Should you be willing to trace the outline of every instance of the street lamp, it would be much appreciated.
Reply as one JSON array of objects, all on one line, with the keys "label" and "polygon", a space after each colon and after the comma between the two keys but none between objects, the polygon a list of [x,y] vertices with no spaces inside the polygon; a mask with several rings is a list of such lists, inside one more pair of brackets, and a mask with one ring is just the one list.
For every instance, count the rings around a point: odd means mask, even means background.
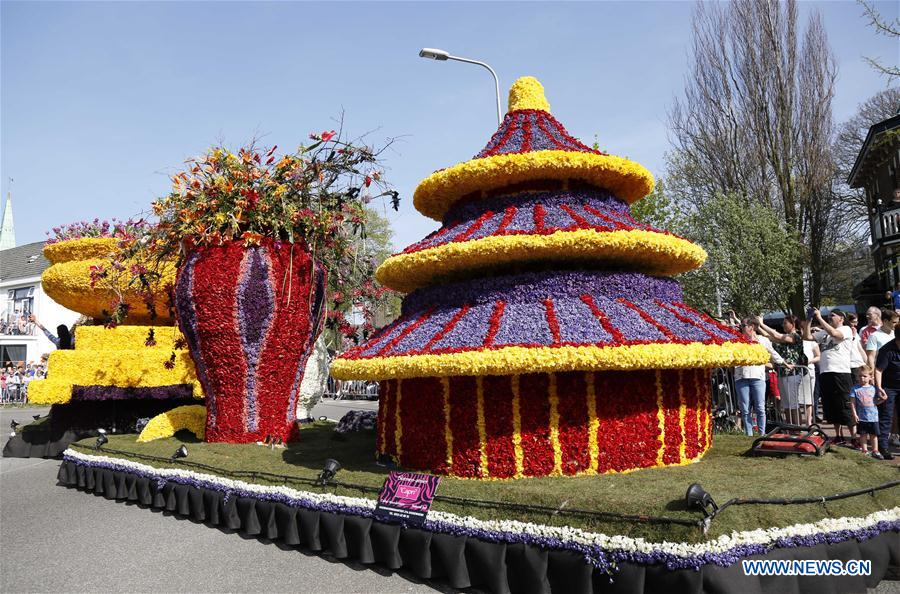
[{"label": "street lamp", "polygon": [[496,73],[487,63],[480,61],[465,58],[451,55],[450,53],[444,50],[432,48],[422,48],[419,53],[419,57],[441,61],[453,60],[481,66],[485,68],[490,72],[494,79],[495,84],[496,106],[497,110],[498,126],[502,123],[502,116],[499,81]]}]

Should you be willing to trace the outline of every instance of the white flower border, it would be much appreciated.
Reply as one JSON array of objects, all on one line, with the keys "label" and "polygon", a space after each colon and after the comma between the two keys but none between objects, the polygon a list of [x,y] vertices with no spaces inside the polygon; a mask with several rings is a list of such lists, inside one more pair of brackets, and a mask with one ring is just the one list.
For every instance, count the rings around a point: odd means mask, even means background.
[{"label": "white flower border", "polygon": [[[814,523],[798,524],[780,528],[758,529],[750,531],[734,532],[703,543],[664,542],[652,542],[639,538],[590,532],[577,528],[553,526],[510,520],[486,520],[439,511],[429,511],[429,520],[472,529],[519,534],[570,541],[587,546],[595,546],[611,552],[618,551],[649,554],[658,552],[685,558],[692,558],[700,555],[724,553],[737,547],[748,545],[772,546],[779,540],[820,534],[869,528],[881,522],[900,521],[900,505],[861,517],[827,518]],[[85,454],[68,448],[64,453],[64,458],[87,463],[101,463],[121,468],[155,475],[161,478],[180,478],[216,484],[227,490],[237,490],[264,495],[279,495],[308,502],[313,505],[328,504],[374,510],[376,501],[372,499],[302,491],[283,486],[266,486],[187,470],[158,468],[119,458]]]}]

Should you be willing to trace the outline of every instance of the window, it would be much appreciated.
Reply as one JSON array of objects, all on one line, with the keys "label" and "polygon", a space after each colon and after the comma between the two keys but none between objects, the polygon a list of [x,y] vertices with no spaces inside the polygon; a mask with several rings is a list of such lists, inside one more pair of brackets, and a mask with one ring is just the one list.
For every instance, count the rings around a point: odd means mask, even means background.
[{"label": "window", "polygon": [[0,334],[12,334],[17,335],[32,334],[35,326],[28,322],[28,316],[34,312],[34,298],[35,286],[11,289],[8,290],[5,310],[0,311]]}]

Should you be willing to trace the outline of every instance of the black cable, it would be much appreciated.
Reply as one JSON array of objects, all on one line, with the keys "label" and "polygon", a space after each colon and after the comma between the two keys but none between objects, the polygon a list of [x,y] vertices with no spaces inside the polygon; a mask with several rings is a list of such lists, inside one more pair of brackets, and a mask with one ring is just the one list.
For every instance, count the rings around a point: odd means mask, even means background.
[{"label": "black cable", "polygon": [[874,496],[874,492],[894,487],[900,486],[900,480],[895,480],[875,486],[855,490],[828,496],[787,499],[784,498],[778,499],[734,498],[727,501],[710,515],[714,517],[728,507],[734,505],[746,505],[750,504],[767,505],[781,505],[802,504],[821,503],[853,497],[866,494],[870,494]]}]

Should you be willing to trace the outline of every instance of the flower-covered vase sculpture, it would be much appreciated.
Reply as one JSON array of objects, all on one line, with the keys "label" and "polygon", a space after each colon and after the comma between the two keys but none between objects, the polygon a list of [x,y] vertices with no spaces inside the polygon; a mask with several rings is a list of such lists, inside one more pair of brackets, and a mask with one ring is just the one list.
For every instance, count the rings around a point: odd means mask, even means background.
[{"label": "flower-covered vase sculpture", "polygon": [[681,287],[671,276],[702,265],[706,252],[689,241],[638,222],[630,214],[629,205],[652,191],[652,175],[639,164],[594,150],[572,137],[551,114],[540,83],[529,76],[516,82],[510,92],[509,112],[487,145],[473,160],[438,171],[418,185],[413,202],[419,211],[442,222],[440,229],[385,261],[376,274],[384,285],[406,292],[400,317],[364,344],[344,354],[331,368],[337,379],[382,379],[376,447],[379,454],[391,456],[403,467],[468,478],[509,478],[607,473],[696,462],[710,446],[710,368],[765,362],[766,350],[683,303]]},{"label": "flower-covered vase sculpture", "polygon": [[267,437],[295,441],[297,400],[305,366],[322,326],[325,310],[325,276],[322,267],[316,264],[304,246],[263,239],[260,244],[247,247],[240,241],[193,249],[179,270],[175,297],[176,311],[206,396],[206,440],[236,443],[262,441]]},{"label": "flower-covered vase sculpture", "polygon": [[[311,135],[312,144],[278,157],[274,147],[266,151],[250,147],[234,152],[218,147],[188,161],[186,169],[172,177],[172,191],[152,204],[160,222],[135,246],[158,256],[178,258],[178,272],[174,289],[174,309],[206,398],[206,441],[240,443],[273,440],[288,442],[300,439],[296,416],[306,364],[324,325],[354,330],[338,308],[366,312],[374,265],[366,239],[367,204],[373,197],[370,192],[382,188],[381,196],[394,195],[382,181],[375,149],[346,142],[334,131]],[[346,287],[365,286],[348,296]],[[326,303],[333,303],[331,315],[326,314]]]}]

